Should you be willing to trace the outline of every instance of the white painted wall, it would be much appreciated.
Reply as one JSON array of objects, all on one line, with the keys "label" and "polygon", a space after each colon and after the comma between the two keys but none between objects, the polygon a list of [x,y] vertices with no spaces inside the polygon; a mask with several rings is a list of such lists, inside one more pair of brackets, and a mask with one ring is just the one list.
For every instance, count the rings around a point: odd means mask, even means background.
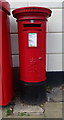
[{"label": "white painted wall", "polygon": [[[16,20],[17,19],[13,18],[12,14],[12,10],[13,10],[20,7],[33,6],[38,6],[50,8],[52,10],[52,14],[50,18],[48,19],[47,28],[47,33],[46,48],[46,70],[49,71],[60,71],[64,70],[64,66],[63,68],[64,65],[61,63],[63,63],[62,61],[64,58],[64,50],[62,48],[63,41],[62,40],[62,34],[64,37],[64,28],[62,31],[62,4],[63,4],[62,0],[49,0],[49,3],[48,0],[25,0],[21,2],[21,0],[17,1],[19,0],[7,0],[10,2],[11,8],[10,24],[10,30],[11,40],[12,50],[13,66],[15,67],[19,66],[19,58],[18,43],[18,33]],[[63,11],[64,13],[64,9],[63,7]]]}]

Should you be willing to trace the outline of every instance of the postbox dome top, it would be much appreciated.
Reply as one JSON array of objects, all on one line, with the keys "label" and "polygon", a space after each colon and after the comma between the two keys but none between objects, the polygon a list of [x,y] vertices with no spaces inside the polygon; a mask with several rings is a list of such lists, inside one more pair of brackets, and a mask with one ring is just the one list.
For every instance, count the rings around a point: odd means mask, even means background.
[{"label": "postbox dome top", "polygon": [[9,3],[5,0],[0,0],[0,9],[1,9],[7,13],[9,16],[10,14],[10,7]]},{"label": "postbox dome top", "polygon": [[[18,8],[14,10],[13,9],[13,13],[12,11],[14,17],[17,18],[21,15],[19,14],[24,15],[26,16],[29,12],[32,16],[35,14],[35,16],[39,15],[39,13],[44,16],[46,17],[44,18],[47,18],[51,16],[52,11],[50,9],[42,7],[21,7],[23,8]],[[33,13],[33,14],[32,15],[32,13]]]}]

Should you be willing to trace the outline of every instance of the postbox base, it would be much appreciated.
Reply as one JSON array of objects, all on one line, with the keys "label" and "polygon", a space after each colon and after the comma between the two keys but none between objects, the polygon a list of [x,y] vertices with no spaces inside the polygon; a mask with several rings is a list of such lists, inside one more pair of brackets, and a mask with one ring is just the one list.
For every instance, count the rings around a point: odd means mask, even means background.
[{"label": "postbox base", "polygon": [[45,82],[33,83],[29,83],[21,82],[21,98],[23,101],[24,102],[28,104],[37,105],[35,104],[40,104],[44,103],[47,99],[46,94],[46,83]]}]

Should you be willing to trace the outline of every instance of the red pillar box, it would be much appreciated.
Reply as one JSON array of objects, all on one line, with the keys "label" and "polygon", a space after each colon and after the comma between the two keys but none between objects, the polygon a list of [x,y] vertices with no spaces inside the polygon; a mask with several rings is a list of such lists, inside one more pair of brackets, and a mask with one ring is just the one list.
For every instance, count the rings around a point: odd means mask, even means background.
[{"label": "red pillar box", "polygon": [[10,26],[9,22],[10,8],[9,3],[3,0],[3,3],[2,0],[0,0],[0,106],[4,106],[8,104],[12,98],[13,96],[13,88],[12,73],[12,65],[11,52],[10,35],[9,36],[10,32],[9,28]]},{"label": "red pillar box", "polygon": [[24,97],[26,101],[28,101],[32,103],[39,103],[40,100],[42,100],[43,96],[42,97],[43,93],[43,89],[42,89],[44,82],[45,84],[46,78],[46,24],[47,18],[51,16],[51,10],[46,8],[38,7],[23,7],[25,8],[20,8],[13,11],[13,15],[16,19],[17,18],[18,25],[18,29],[19,45],[20,63],[20,79],[23,85],[22,85],[23,87],[21,88],[23,88],[21,92],[23,96],[22,98]]}]

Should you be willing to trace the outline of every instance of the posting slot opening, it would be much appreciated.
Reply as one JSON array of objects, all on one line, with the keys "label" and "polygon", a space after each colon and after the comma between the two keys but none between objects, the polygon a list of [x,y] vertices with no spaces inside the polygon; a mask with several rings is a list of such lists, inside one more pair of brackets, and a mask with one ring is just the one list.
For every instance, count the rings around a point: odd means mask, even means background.
[{"label": "posting slot opening", "polygon": [[41,27],[41,24],[24,24],[24,27]]}]

